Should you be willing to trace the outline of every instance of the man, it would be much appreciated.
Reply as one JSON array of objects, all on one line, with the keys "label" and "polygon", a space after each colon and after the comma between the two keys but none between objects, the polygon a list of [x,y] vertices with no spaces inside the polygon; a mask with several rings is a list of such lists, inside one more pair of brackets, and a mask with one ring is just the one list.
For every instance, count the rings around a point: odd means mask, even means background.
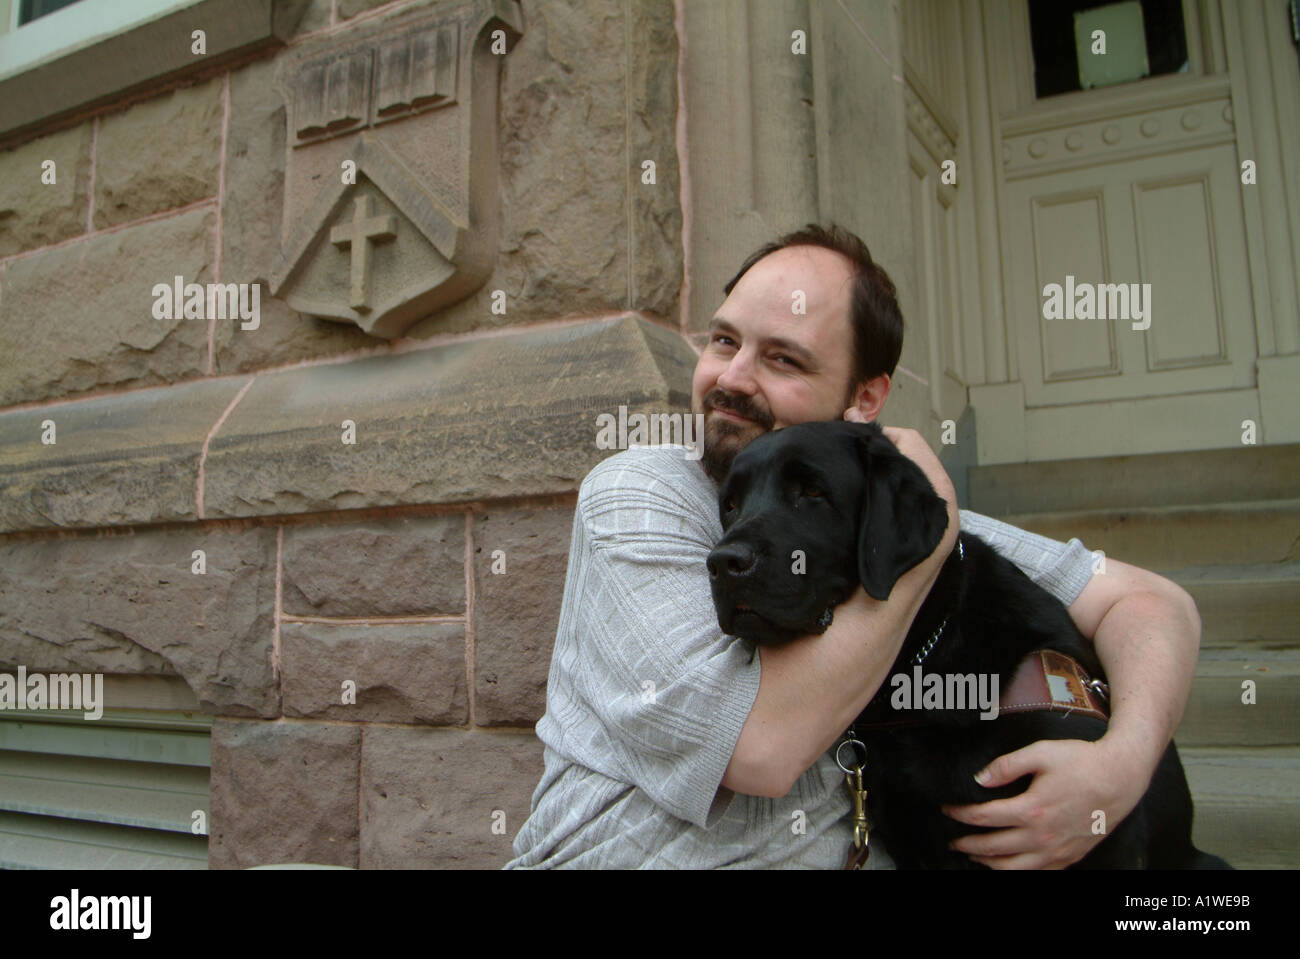
[{"label": "man", "polygon": [[[949,530],[932,556],[900,579],[886,602],[873,601],[862,589],[840,607],[825,634],[758,650],[719,631],[704,560],[721,534],[715,487],[740,449],[767,429],[837,417],[871,422],[880,414],[901,349],[902,325],[892,284],[855,235],[811,225],[755,252],[728,286],[694,375],[692,408],[706,415],[703,460],[690,461],[679,447],[635,448],[605,460],[587,476],[579,493],[565,591],[548,684],[547,711],[536,729],[545,747],[545,770],[507,868],[568,866],[591,868],[840,867],[851,845],[850,800],[832,751],[839,737],[879,688],[956,537],[959,521],[952,484],[919,433],[886,428],[886,435],[922,468],[949,506]],[[962,511],[960,527],[983,536],[1065,603],[1082,633],[1093,640],[1111,681],[1112,721],[1100,742],[1044,741],[999,758],[977,777],[987,787],[1034,775],[1031,788],[1018,797],[947,810],[956,820],[1000,829],[957,841],[953,847],[994,868],[1061,868],[1083,857],[1101,838],[1090,831],[1099,808],[1112,828],[1138,803],[1186,705],[1199,644],[1200,622],[1189,596],[1162,578],[1108,558],[1105,574],[1092,575],[1092,557],[1077,540],[1062,545]],[[867,867],[887,868],[893,864],[876,848]],[[792,311],[797,290],[806,296],[804,314]]]}]

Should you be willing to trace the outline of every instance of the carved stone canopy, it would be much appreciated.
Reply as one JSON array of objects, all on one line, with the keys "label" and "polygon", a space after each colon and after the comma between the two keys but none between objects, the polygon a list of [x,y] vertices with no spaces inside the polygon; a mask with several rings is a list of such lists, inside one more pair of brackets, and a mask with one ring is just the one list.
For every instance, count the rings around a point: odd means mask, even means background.
[{"label": "carved stone canopy", "polygon": [[518,0],[473,0],[459,4],[439,4],[368,24],[300,50],[282,65],[277,77],[289,103],[284,217],[280,253],[271,276],[271,291],[297,311],[358,326],[377,337],[396,338],[418,320],[469,295],[490,276],[497,251],[497,80],[502,55],[521,34]]}]

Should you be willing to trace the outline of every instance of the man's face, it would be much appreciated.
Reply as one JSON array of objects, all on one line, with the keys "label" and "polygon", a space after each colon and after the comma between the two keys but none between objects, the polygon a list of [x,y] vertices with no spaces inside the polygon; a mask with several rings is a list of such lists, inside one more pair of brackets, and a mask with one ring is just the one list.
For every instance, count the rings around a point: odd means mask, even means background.
[{"label": "man's face", "polygon": [[[705,414],[703,465],[715,482],[721,483],[740,449],[766,431],[803,422],[841,418],[848,405],[853,343],[849,320],[852,262],[834,251],[814,246],[790,246],[762,258],[743,275],[712,319],[708,341],[693,376],[692,412]],[[802,291],[804,314],[794,312]]]}]

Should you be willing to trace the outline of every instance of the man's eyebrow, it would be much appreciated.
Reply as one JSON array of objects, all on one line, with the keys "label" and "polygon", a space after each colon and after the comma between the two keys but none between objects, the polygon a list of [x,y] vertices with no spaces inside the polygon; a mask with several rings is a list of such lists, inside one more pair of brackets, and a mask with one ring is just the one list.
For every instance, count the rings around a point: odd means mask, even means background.
[{"label": "man's eyebrow", "polygon": [[[769,337],[764,341],[767,345],[791,354],[809,367],[814,367],[819,365],[814,355],[801,345],[790,340],[780,337]],[[709,333],[721,332],[729,335],[738,336],[738,332],[732,324],[724,318],[716,316],[711,321],[708,328]]]}]

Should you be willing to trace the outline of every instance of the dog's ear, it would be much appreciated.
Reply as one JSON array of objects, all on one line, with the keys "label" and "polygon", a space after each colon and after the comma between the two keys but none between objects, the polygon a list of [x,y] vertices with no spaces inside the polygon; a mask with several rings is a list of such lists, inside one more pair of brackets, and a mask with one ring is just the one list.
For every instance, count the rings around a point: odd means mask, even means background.
[{"label": "dog's ear", "polygon": [[858,442],[865,479],[865,495],[858,544],[859,576],[865,591],[876,600],[886,600],[897,580],[931,554],[942,538],[948,524],[946,504],[917,465],[898,451],[891,441],[877,429],[859,437]]}]

